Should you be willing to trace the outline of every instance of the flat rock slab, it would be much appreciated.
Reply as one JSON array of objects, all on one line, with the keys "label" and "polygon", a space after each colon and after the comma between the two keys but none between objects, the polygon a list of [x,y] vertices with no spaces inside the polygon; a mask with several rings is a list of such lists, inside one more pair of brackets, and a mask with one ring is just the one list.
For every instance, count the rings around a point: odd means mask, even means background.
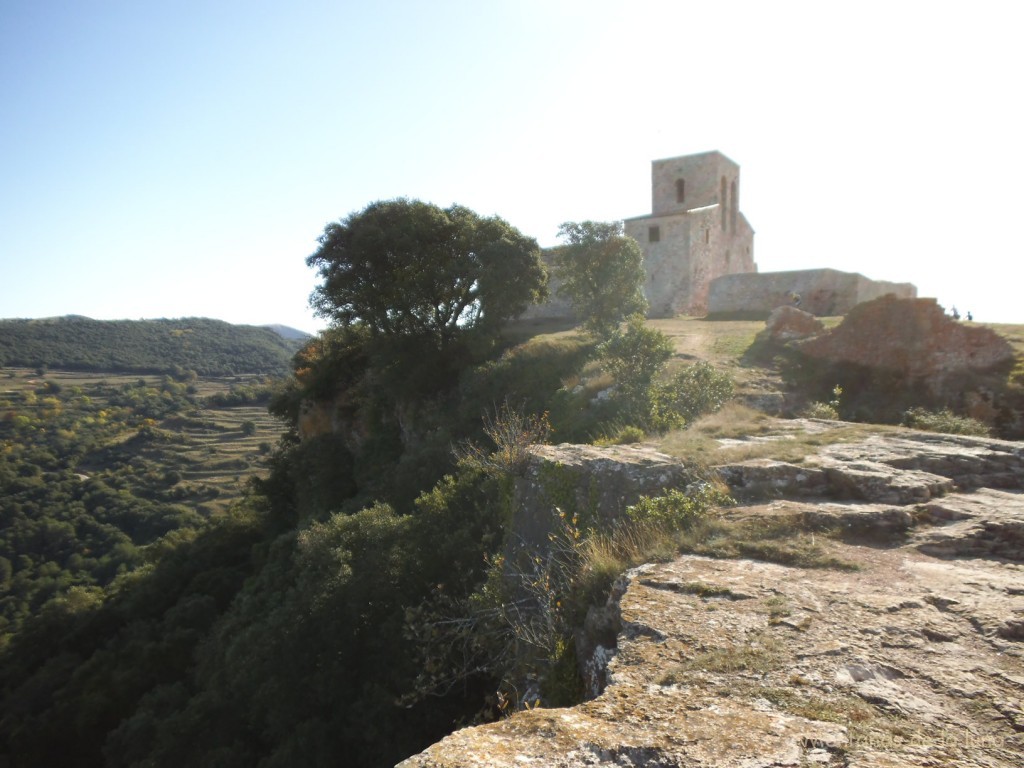
[{"label": "flat rock slab", "polygon": [[708,766],[754,768],[773,766],[1019,766],[1024,749],[1024,642],[1000,635],[998,628],[1024,612],[1024,568],[985,561],[940,562],[908,548],[866,553],[860,572],[808,571],[767,563],[685,556],[672,563],[636,568],[621,603],[624,626],[618,653],[609,667],[610,684],[598,698],[572,709],[523,711],[503,721],[460,731],[400,765],[439,768],[471,766]]},{"label": "flat rock slab", "polygon": [[[642,766],[650,768],[763,768],[787,766],[1019,768],[1024,754],[1024,509],[1022,445],[1001,441],[899,432],[826,448],[800,466],[768,461],[746,462],[730,476],[745,485],[765,483],[772,499],[726,510],[732,518],[793,518],[801,527],[840,534],[816,538],[828,556],[856,566],[856,570],[804,569],[748,559],[716,559],[686,554],[669,563],[640,566],[627,574],[617,598],[622,627],[599,696],[574,708],[521,711],[500,722],[463,729],[400,764],[404,768]],[[662,459],[658,454],[628,465],[655,471]]]},{"label": "flat rock slab", "polygon": [[[1024,488],[1024,446],[1017,442],[963,436],[908,431],[870,436],[863,440],[826,446],[802,463],[795,464],[763,458],[726,464],[718,468],[723,479],[740,498],[829,496],[900,505],[922,503],[942,496],[958,488],[967,489],[983,487],[1013,489]],[[820,422],[801,420],[800,424],[820,430]]]}]

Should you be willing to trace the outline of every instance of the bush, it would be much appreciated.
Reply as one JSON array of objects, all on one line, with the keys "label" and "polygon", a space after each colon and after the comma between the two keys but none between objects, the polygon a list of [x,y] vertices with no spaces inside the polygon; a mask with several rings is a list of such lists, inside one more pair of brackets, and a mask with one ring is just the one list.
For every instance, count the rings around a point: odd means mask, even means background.
[{"label": "bush", "polygon": [[734,389],[731,378],[726,374],[718,372],[708,362],[698,362],[681,370],[667,383],[656,387],[654,399],[654,428],[662,431],[691,422],[699,416],[717,411],[732,397]]},{"label": "bush", "polygon": [[651,523],[674,530],[683,530],[690,527],[696,520],[704,516],[712,507],[729,504],[733,501],[722,488],[710,482],[700,482],[689,487],[684,491],[675,488],[658,497],[643,497],[635,504],[627,508],[626,513],[628,519],[635,523]]},{"label": "bush", "polygon": [[969,417],[957,415],[947,408],[936,411],[929,411],[923,408],[917,407],[906,411],[904,417],[904,424],[909,427],[925,431],[964,435],[987,436],[991,434],[990,428],[982,422]]},{"label": "bush", "polygon": [[617,395],[631,405],[643,408],[653,381],[670,358],[673,350],[670,339],[660,331],[647,327],[642,316],[635,315],[629,319],[625,331],[618,331],[607,341],[599,346],[598,353],[604,368],[616,381]]},{"label": "bush", "polygon": [[466,441],[454,449],[457,461],[468,468],[499,476],[521,474],[529,458],[529,447],[546,441],[550,432],[550,425],[546,414],[536,415],[526,415],[520,410],[512,408],[507,401],[493,413],[485,413],[483,417],[484,432],[495,446],[495,450],[489,450],[472,441]]},{"label": "bush", "polygon": [[832,399],[826,403],[822,402],[812,402],[805,408],[802,414],[805,418],[813,418],[829,420],[838,420],[840,417],[839,411],[840,407],[840,400],[843,393],[843,388],[839,385],[835,385],[832,390]]},{"label": "bush", "polygon": [[822,419],[827,420],[839,420],[839,415],[836,409],[831,405],[827,403],[817,402],[812,402],[802,411],[801,415],[806,418]]},{"label": "bush", "polygon": [[412,701],[439,690],[449,690],[472,675],[487,673],[499,680],[496,708],[500,710],[569,705],[579,701],[584,692],[574,664],[574,632],[581,627],[591,607],[604,605],[616,579],[631,567],[647,562],[670,559],[678,550],[677,531],[687,529],[707,514],[713,506],[732,502],[719,487],[711,483],[696,483],[685,491],[674,490],[661,497],[643,498],[627,511],[627,520],[606,530],[581,527],[578,515],[557,509],[559,523],[546,546],[514,559],[492,554],[486,579],[469,599],[453,601],[442,594],[407,612],[405,632],[421,653],[421,671]]},{"label": "bush", "polygon": [[685,367],[667,381],[657,381],[672,354],[671,340],[658,330],[646,327],[643,317],[633,316],[624,331],[620,331],[599,347],[600,360],[605,369],[616,381],[612,402],[618,407],[620,419],[631,425],[648,431],[661,432],[683,427],[698,416],[718,410],[734,393],[731,378],[717,371],[709,363],[701,362]]}]

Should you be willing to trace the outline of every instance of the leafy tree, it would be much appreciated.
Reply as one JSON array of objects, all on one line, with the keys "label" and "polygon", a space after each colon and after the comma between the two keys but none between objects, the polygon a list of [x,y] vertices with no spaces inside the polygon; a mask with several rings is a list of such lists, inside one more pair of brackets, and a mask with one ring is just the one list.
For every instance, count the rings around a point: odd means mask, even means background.
[{"label": "leafy tree", "polygon": [[614,334],[598,348],[603,366],[615,379],[620,395],[633,401],[645,397],[655,378],[673,354],[673,346],[670,339],[660,331],[646,326],[643,317],[635,314],[630,319],[625,329]]},{"label": "leafy tree", "polygon": [[683,368],[667,379],[664,375],[666,365],[672,355],[672,342],[661,332],[646,326],[641,316],[633,315],[623,330],[618,330],[598,348],[602,367],[616,379],[616,390],[611,402],[621,410],[620,416],[630,423],[648,430],[661,431],[682,427],[700,415],[718,410],[733,395],[733,384],[728,375],[717,371],[709,364],[702,361]]},{"label": "leafy tree", "polygon": [[648,306],[642,291],[644,276],[642,252],[634,239],[624,235],[621,222],[585,222],[566,222],[560,226],[559,235],[568,241],[556,251],[554,273],[561,283],[557,291],[558,295],[569,299],[575,312],[588,329],[606,337],[613,332],[621,320],[635,313],[644,313]]},{"label": "leafy tree", "polygon": [[309,266],[316,267],[323,282],[313,291],[310,302],[318,314],[342,326],[364,325],[372,335],[425,337],[441,349],[464,330],[479,329],[496,332],[505,320],[521,313],[528,305],[545,297],[545,277],[536,242],[496,216],[485,218],[458,204],[444,209],[429,203],[401,198],[375,202],[340,222],[329,223],[320,239],[320,248],[306,260]]},{"label": "leafy tree", "polygon": [[642,316],[633,314],[624,330],[617,330],[598,349],[603,368],[615,379],[617,388],[615,398],[631,422],[648,428],[654,390],[654,381],[672,355],[672,342],[660,331],[646,326]]}]

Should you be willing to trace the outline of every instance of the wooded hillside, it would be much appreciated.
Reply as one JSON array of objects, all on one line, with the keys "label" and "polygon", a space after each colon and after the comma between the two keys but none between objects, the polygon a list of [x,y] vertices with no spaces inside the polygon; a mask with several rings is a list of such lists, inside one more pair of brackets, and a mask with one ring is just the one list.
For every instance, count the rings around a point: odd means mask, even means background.
[{"label": "wooded hillside", "polygon": [[290,371],[290,359],[302,342],[288,339],[268,328],[238,325],[205,318],[100,321],[78,316],[56,318],[0,320],[0,366],[46,367],[67,370],[143,373],[173,373],[190,370],[202,375],[220,376],[246,373],[284,374]]}]

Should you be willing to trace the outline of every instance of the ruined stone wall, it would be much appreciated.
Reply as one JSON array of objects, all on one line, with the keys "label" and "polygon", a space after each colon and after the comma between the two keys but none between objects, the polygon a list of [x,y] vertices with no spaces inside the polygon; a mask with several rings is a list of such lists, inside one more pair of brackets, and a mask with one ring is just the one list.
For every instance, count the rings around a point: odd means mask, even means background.
[{"label": "ruined stone wall", "polygon": [[857,294],[856,295],[858,304],[869,301],[889,295],[905,299],[913,299],[917,297],[917,289],[913,284],[871,280],[858,274]]},{"label": "ruined stone wall", "polygon": [[825,334],[796,343],[797,348],[806,356],[823,360],[848,363],[898,372],[902,380],[924,379],[932,388],[938,388],[947,377],[962,371],[984,371],[1010,364],[1014,357],[1013,348],[1007,340],[989,327],[958,322],[948,317],[934,298],[900,300],[889,295],[860,305],[837,326]]},{"label": "ruined stone wall", "polygon": [[708,296],[707,310],[709,314],[743,313],[768,314],[777,307],[794,304],[794,293],[799,297],[799,308],[818,316],[844,315],[861,302],[889,294],[902,298],[916,298],[916,289],[912,284],[874,281],[859,274],[829,269],[818,269],[750,274],[732,274],[719,277],[711,281]]},{"label": "ruined stone wall", "polygon": [[520,320],[530,320],[569,319],[574,317],[570,300],[558,296],[557,292],[561,282],[554,277],[552,268],[553,258],[556,248],[543,249],[542,256],[548,275],[548,300],[541,304],[532,305],[520,316]]}]

